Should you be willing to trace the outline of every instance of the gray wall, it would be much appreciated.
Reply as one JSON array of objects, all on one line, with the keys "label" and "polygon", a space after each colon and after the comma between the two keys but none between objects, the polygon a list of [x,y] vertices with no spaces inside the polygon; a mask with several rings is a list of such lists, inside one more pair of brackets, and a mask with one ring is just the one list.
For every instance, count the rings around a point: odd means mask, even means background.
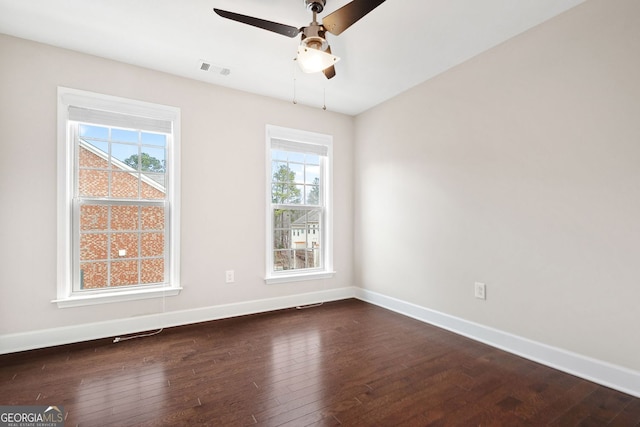
[{"label": "gray wall", "polygon": [[[356,276],[359,287],[529,339],[640,371],[640,167],[640,2],[633,0],[591,0],[357,117],[356,122]],[[487,301],[474,299],[473,286],[476,281],[487,284]]]},{"label": "gray wall", "polygon": [[[352,178],[354,118],[347,116],[295,105],[36,43],[0,35],[0,128],[2,132],[0,166],[0,336],[150,315],[156,313],[196,310],[205,307],[276,298],[352,286],[352,226],[353,211]],[[161,299],[61,309],[51,302],[56,296],[56,131],[57,85],[180,107],[182,120],[182,224],[181,243],[183,291],[179,296]],[[265,124],[270,124],[334,135],[334,244],[336,276],[332,279],[271,285],[264,284],[265,267],[266,157]],[[235,284],[224,284],[225,270],[235,269]]]}]

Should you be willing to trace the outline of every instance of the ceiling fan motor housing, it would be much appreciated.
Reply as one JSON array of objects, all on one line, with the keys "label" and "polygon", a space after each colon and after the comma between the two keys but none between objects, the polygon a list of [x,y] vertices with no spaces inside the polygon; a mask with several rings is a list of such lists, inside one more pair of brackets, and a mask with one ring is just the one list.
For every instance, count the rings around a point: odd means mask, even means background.
[{"label": "ceiling fan motor housing", "polygon": [[301,40],[301,44],[307,47],[323,51],[327,51],[328,43],[325,37],[325,32],[324,28],[320,25],[311,25],[304,28],[302,33]]},{"label": "ceiling fan motor housing", "polygon": [[305,2],[306,7],[313,12],[317,13],[321,13],[323,10],[326,3],[326,0],[304,0]]}]

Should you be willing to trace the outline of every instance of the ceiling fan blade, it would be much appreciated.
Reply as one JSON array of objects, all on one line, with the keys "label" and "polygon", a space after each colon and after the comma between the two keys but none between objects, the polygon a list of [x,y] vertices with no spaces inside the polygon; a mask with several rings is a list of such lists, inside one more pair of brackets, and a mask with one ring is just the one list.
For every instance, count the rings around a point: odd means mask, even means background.
[{"label": "ceiling fan blade", "polygon": [[329,79],[333,78],[336,74],[334,65],[329,67],[323,70],[323,72],[326,78]]},{"label": "ceiling fan blade", "polygon": [[[336,76],[335,68],[332,64],[331,66],[322,70],[323,73],[327,79],[330,79]],[[327,46],[326,52],[329,54],[332,54],[330,46]]]},{"label": "ceiling fan blade", "polygon": [[367,14],[384,2],[386,0],[354,0],[337,10],[322,18],[322,24],[327,31],[335,35],[339,35],[340,34]]},{"label": "ceiling fan blade", "polygon": [[244,15],[239,14],[214,8],[215,13],[222,17],[239,22],[287,36],[292,38],[297,36],[300,33],[301,29],[291,26]]}]

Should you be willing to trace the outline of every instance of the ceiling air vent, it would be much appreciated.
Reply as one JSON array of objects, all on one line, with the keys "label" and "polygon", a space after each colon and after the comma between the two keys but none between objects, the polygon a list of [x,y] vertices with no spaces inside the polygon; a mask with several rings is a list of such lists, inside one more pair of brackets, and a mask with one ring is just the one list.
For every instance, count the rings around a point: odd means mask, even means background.
[{"label": "ceiling air vent", "polygon": [[208,61],[204,60],[199,60],[199,68],[201,71],[210,72],[224,76],[228,76],[231,72],[229,68],[213,64]]}]

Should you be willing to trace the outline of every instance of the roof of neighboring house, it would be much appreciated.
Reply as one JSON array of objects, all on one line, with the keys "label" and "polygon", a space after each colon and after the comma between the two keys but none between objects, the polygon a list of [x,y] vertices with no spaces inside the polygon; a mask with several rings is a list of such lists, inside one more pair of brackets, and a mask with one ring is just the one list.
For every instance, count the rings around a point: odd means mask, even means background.
[{"label": "roof of neighboring house", "polygon": [[293,222],[291,226],[296,227],[304,228],[307,224],[312,223],[310,224],[315,224],[319,223],[319,219],[320,211],[318,210],[309,210],[307,215],[300,218]]},{"label": "roof of neighboring house", "polygon": [[[80,137],[80,146],[95,155],[114,165],[119,169],[129,172],[137,177],[138,171],[125,163],[113,157],[109,158],[109,155],[95,146]],[[147,174],[143,172],[141,175],[141,180],[155,189],[164,193],[167,192],[163,180],[164,182],[165,174],[151,173]]]}]

